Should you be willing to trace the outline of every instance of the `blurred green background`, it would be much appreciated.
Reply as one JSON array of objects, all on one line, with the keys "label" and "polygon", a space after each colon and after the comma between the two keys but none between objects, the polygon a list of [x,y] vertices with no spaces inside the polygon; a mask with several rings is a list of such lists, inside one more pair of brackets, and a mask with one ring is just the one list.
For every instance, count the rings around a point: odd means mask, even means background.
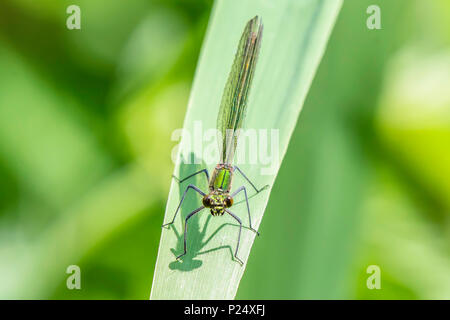
[{"label": "blurred green background", "polygon": [[[173,130],[182,126],[190,88],[212,5],[208,0],[99,0],[57,1],[1,0],[0,5],[0,298],[81,299],[145,299],[149,296],[172,169],[171,152],[177,142],[170,139]],[[237,296],[245,299],[450,299],[450,3],[446,0],[346,0],[317,73],[274,187]],[[380,5],[382,30],[370,30],[366,27],[367,7],[373,4]],[[66,9],[71,3],[81,6],[81,30],[68,30]],[[81,267],[81,290],[68,290],[66,268],[74,264]],[[370,264],[381,268],[381,290],[369,290],[366,285]]]}]

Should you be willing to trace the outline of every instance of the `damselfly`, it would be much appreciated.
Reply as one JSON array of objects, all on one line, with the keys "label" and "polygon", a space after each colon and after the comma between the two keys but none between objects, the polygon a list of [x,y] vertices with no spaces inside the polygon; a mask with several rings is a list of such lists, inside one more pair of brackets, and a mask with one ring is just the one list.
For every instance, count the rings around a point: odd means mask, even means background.
[{"label": "damselfly", "polygon": [[246,202],[250,229],[259,235],[257,231],[252,227],[250,210],[246,188],[242,186],[231,193],[233,174],[237,171],[247,180],[257,194],[266,187],[258,189],[237,166],[232,164],[236,148],[239,131],[242,127],[247,107],[247,100],[254,73],[260,47],[263,28],[261,20],[257,15],[247,23],[240,40],[231,70],[224,91],[217,120],[217,127],[220,133],[221,161],[217,164],[210,179],[208,169],[203,169],[180,180],[175,177],[180,183],[198,174],[204,173],[209,183],[209,193],[205,193],[191,183],[185,190],[171,222],[163,225],[163,227],[173,224],[175,219],[188,191],[192,189],[203,196],[202,205],[187,215],[185,219],[184,236],[184,252],[176,258],[178,259],[187,253],[186,242],[188,220],[203,209],[208,208],[213,216],[221,216],[227,213],[239,223],[239,230],[237,244],[234,255],[235,259],[242,264],[242,262],[237,256],[242,228],[242,221],[229,209],[233,204],[233,198],[240,192],[244,193]]}]

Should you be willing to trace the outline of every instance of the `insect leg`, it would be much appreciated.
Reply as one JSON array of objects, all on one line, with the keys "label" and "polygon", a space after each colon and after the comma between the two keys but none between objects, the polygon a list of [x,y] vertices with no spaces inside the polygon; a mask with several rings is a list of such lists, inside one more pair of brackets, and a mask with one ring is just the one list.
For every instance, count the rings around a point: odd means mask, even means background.
[{"label": "insect leg", "polygon": [[269,186],[270,185],[266,185],[258,190],[256,187],[250,180],[241,170],[238,166],[234,166],[234,170],[235,169],[249,182],[251,186],[255,189],[256,193],[259,193],[260,192]]},{"label": "insect leg", "polygon": [[209,181],[209,174],[207,168],[200,170],[180,180],[179,178],[174,175],[172,175],[173,178],[177,180],[180,184],[186,180],[194,176],[203,172],[205,173],[208,183]]},{"label": "insect leg", "polygon": [[234,256],[237,261],[242,265],[243,265],[242,259],[241,261],[237,256],[238,248],[239,250],[240,239],[242,228],[242,223],[240,219],[230,211],[226,209],[225,211],[229,214],[236,220],[237,220],[240,225],[238,236],[238,239],[236,248]]},{"label": "insect leg", "polygon": [[188,220],[194,215],[206,207],[202,206],[193,211],[187,216],[185,220],[184,237],[184,250],[183,254],[182,254],[175,258],[177,259],[177,260],[183,256],[187,253],[186,239],[187,233],[187,228]]},{"label": "insect leg", "polygon": [[191,184],[191,185],[188,186],[185,191],[178,206],[171,222],[162,225],[162,227],[164,227],[173,224],[177,214],[182,204],[189,189],[193,189],[194,190],[203,196],[205,196],[205,193],[195,186]]},{"label": "insect leg", "polygon": [[249,225],[250,229],[256,233],[259,237],[259,232],[252,227],[251,218],[250,209],[249,205],[248,198],[245,186],[242,186],[236,190],[231,196],[233,199],[235,195],[242,191],[244,191],[245,198],[247,206],[248,215],[249,221]]}]

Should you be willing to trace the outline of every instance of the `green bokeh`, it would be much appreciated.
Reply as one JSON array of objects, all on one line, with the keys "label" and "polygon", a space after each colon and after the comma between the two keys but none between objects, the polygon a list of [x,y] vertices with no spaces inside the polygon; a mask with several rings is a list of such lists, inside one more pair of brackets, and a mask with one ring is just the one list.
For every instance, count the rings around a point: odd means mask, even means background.
[{"label": "green bokeh", "polygon": [[[66,27],[68,1],[44,1],[38,2],[5,0],[0,2],[0,284],[0,298],[81,299],[145,299],[149,297],[172,167],[171,152],[176,143],[170,139],[173,130],[182,126],[192,80],[211,9],[210,1],[77,1],[82,10],[82,29],[69,31]],[[237,296],[248,299],[450,299],[450,93],[450,6],[446,0],[388,1],[346,0],[308,97],[274,187]],[[67,290],[66,267],[79,264],[82,272],[82,290]],[[368,30],[366,8],[376,3],[381,7],[382,30]],[[381,270],[381,290],[369,290],[366,285],[368,265],[378,265]]]}]

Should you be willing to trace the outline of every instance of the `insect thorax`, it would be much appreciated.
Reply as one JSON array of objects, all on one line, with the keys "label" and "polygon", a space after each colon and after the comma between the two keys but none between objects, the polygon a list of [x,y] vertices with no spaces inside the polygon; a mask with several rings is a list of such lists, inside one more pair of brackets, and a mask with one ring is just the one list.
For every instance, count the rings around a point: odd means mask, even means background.
[{"label": "insect thorax", "polygon": [[209,187],[210,191],[221,191],[226,193],[230,192],[231,188],[232,181],[233,175],[233,169],[230,165],[224,164],[220,164],[215,167],[214,171],[210,180]]}]

